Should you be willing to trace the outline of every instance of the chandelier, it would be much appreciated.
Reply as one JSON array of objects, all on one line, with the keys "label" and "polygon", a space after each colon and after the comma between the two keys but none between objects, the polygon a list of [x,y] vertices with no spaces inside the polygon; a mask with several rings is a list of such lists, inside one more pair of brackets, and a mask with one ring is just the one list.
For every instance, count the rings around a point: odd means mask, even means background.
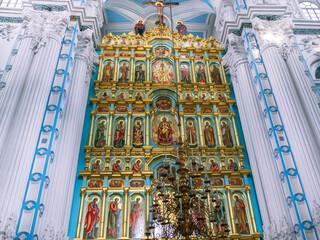
[{"label": "chandelier", "polygon": [[[160,175],[158,171],[158,178],[153,180],[152,189],[152,196],[149,219],[146,225],[146,235],[148,239],[170,239],[174,238],[179,239],[227,239],[230,231],[222,207],[222,202],[219,198],[217,190],[213,191],[208,177],[206,168],[201,161],[197,162],[192,149],[179,137],[177,145],[177,157],[175,162],[178,168],[175,173],[175,167],[169,163],[166,157],[164,161],[163,170]],[[201,182],[204,176],[204,182],[199,189],[197,183]],[[198,159],[202,160],[200,154]]]}]

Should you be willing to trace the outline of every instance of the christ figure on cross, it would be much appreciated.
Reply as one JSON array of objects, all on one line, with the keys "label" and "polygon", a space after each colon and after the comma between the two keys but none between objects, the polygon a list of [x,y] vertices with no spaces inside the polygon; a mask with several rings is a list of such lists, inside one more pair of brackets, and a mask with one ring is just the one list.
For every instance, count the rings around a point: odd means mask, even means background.
[{"label": "christ figure on cross", "polygon": [[151,2],[145,1],[141,2],[144,4],[148,4],[152,6],[155,6],[157,8],[158,20],[156,23],[156,25],[164,25],[163,20],[163,11],[164,7],[167,7],[173,5],[178,5],[180,4],[175,2],[171,3],[164,3],[164,0],[156,0],[156,2]]}]

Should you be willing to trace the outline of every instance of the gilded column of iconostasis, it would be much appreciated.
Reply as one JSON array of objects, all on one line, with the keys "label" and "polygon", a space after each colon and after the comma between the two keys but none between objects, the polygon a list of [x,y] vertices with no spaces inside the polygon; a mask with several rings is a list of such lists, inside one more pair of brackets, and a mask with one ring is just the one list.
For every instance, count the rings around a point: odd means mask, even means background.
[{"label": "gilded column of iconostasis", "polygon": [[[212,190],[217,192],[223,204],[217,217],[226,219],[231,229],[231,235],[243,235],[245,239],[251,239],[258,234],[252,200],[251,187],[249,180],[250,170],[245,167],[243,148],[240,144],[236,123],[234,109],[235,101],[230,98],[230,85],[227,81],[220,57],[223,51],[216,39],[203,39],[189,35],[182,38],[176,32],[172,38],[170,30],[163,27],[146,31],[143,37],[132,33],[120,36],[107,35],[103,39],[100,47],[100,64],[97,78],[94,82],[95,97],[90,99],[93,109],[91,113],[91,126],[89,140],[86,147],[85,168],[79,173],[85,182],[80,192],[81,198],[76,234],[76,239],[93,239],[144,238],[145,224],[149,219],[152,179],[161,178],[161,172],[166,170],[162,167],[165,157],[172,165],[171,171],[176,172],[176,141],[180,135],[189,145],[197,159],[197,164],[206,166],[206,173],[211,179]],[[193,183],[196,188],[203,188],[203,181],[198,181]],[[222,227],[218,224],[213,227],[216,232]]]}]

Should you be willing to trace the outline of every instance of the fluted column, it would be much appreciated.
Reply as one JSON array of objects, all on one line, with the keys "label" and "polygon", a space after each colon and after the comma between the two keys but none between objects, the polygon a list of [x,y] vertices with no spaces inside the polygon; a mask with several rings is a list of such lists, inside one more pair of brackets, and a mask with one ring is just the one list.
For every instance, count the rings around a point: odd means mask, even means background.
[{"label": "fluted column", "polygon": [[[254,19],[254,25],[257,35],[257,39],[273,91],[276,98],[279,110],[286,129],[286,132],[297,167],[299,172],[306,198],[311,209],[315,207],[314,203],[319,202],[320,196],[320,163],[319,159],[320,153],[319,143],[317,141],[316,133],[305,112],[304,106],[300,100],[295,85],[296,83],[289,70],[286,62],[293,50],[291,42],[292,24],[291,20],[287,19],[276,21],[265,21],[258,19]],[[293,59],[288,62],[292,63]]]},{"label": "fluted column", "polygon": [[223,60],[223,64],[228,67],[231,78],[233,84],[242,127],[248,152],[251,169],[252,169],[256,192],[260,208],[261,215],[265,232],[269,231],[273,231],[274,236],[279,236],[283,232],[289,231],[288,229],[274,228],[277,225],[282,225],[290,222],[288,213],[286,209],[285,197],[282,191],[278,172],[274,161],[272,150],[267,135],[267,131],[264,124],[261,112],[253,87],[252,78],[249,67],[249,63],[246,55],[242,37],[232,34],[228,36],[229,45],[228,51]]},{"label": "fluted column", "polygon": [[[64,118],[64,123],[58,148],[56,154],[55,160],[52,166],[51,177],[51,183],[46,196],[44,204],[45,204],[47,211],[39,222],[39,236],[43,236],[43,239],[51,239],[48,233],[48,229],[60,235],[66,236],[68,230],[75,182],[81,139],[90,82],[92,72],[99,61],[98,56],[93,47],[92,36],[92,31],[88,29],[78,34],[78,43],[76,48],[76,52],[74,66],[74,74],[71,80],[71,85],[69,97],[66,108],[66,112]],[[57,195],[59,195],[59,201],[55,200]]]},{"label": "fluted column", "polygon": [[[34,42],[36,42],[36,38],[38,38],[42,28],[42,19],[41,14],[34,14],[34,11],[24,10],[23,13],[23,24],[24,32],[22,32],[23,38],[19,47],[17,55],[11,70],[9,74],[5,75],[2,81],[6,83],[6,85],[0,92],[0,116],[7,116],[5,117],[0,117],[0,155],[6,141],[8,133],[10,129],[10,125],[13,119],[16,115],[17,106],[21,97],[30,68],[35,55],[35,51],[32,47]],[[0,157],[0,170],[3,163]]]},{"label": "fluted column", "polygon": [[[35,54],[32,64],[28,70],[28,75],[23,86],[23,91],[19,96],[19,101],[15,109],[16,114],[10,124],[8,134],[5,140],[2,153],[0,156],[0,162],[3,162],[0,172],[0,193],[1,191],[0,202],[2,207],[1,216],[4,221],[0,228],[6,228],[6,219],[13,214],[17,216],[21,211],[23,197],[30,198],[36,197],[38,193],[35,192],[25,195],[30,171],[35,155],[37,143],[40,138],[39,134],[50,91],[54,76],[62,41],[69,18],[68,12],[50,12],[30,11],[30,15],[40,18],[41,24],[37,25],[32,25],[38,33],[37,37],[33,40],[31,46]],[[44,145],[49,141],[43,134],[42,139]],[[33,180],[37,181],[39,175],[33,175]],[[34,165],[40,169],[36,170],[41,172],[42,166]],[[30,222],[31,219],[23,219]],[[12,158],[12,162],[7,160]],[[25,207],[33,207],[29,205]]]}]

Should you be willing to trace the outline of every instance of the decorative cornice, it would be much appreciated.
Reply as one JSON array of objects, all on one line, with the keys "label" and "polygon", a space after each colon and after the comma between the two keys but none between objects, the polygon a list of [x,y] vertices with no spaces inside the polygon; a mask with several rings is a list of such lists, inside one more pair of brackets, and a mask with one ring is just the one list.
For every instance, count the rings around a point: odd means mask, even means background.
[{"label": "decorative cornice", "polygon": [[280,20],[274,21],[268,21],[262,20],[258,18],[254,18],[252,22],[253,22],[253,28],[255,29],[257,38],[260,46],[260,50],[263,51],[269,47],[277,47],[280,55],[285,59],[287,59],[289,54],[291,53],[295,46],[292,40],[293,36],[293,26],[292,19],[286,18]]}]

